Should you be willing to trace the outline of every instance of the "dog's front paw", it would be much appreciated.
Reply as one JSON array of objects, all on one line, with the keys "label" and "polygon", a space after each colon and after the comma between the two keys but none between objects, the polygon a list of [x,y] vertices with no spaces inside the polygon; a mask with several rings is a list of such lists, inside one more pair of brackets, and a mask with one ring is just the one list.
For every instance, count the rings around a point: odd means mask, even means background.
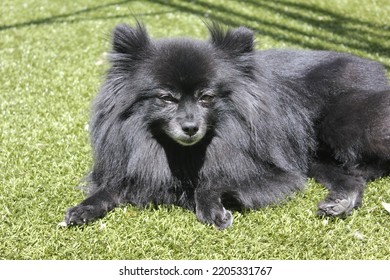
[{"label": "dog's front paw", "polygon": [[322,216],[335,216],[343,218],[350,214],[355,207],[355,205],[352,200],[348,199],[324,199],[326,200],[320,202],[318,206],[318,208],[317,215]]},{"label": "dog's front paw", "polygon": [[197,207],[196,212],[198,218],[201,222],[205,223],[212,224],[219,230],[223,230],[231,226],[233,222],[233,216],[231,212],[227,210],[223,207],[211,209],[202,210]]},{"label": "dog's front paw", "polygon": [[70,226],[77,225],[81,225],[86,224],[96,219],[100,216],[100,212],[97,206],[89,205],[79,205],[68,209],[65,216],[65,220],[66,225]]}]

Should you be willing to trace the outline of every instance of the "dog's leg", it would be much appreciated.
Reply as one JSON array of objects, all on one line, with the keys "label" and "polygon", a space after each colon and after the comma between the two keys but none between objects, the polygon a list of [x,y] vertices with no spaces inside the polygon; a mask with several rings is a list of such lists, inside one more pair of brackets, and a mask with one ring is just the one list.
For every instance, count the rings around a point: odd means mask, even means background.
[{"label": "dog's leg", "polygon": [[195,192],[196,212],[198,219],[202,222],[212,224],[221,230],[231,226],[233,221],[232,213],[228,209],[232,210],[257,209],[271,204],[280,202],[290,195],[304,187],[306,179],[304,175],[299,172],[294,173],[284,172],[280,170],[274,170],[255,178],[247,180],[245,184],[228,186],[225,184],[218,188],[218,183],[210,184],[214,187],[198,188]]},{"label": "dog's leg", "polygon": [[118,200],[112,196],[110,192],[103,188],[100,188],[94,193],[78,205],[74,207],[68,209],[65,216],[65,221],[68,226],[75,225],[80,225],[85,224],[102,217],[108,212],[114,208],[118,205]]},{"label": "dog's leg", "polygon": [[321,216],[335,216],[344,217],[351,213],[353,209],[357,208],[361,205],[363,196],[364,188],[366,181],[359,171],[353,168],[347,168],[328,163],[314,163],[311,167],[310,176],[314,177],[317,181],[325,186],[329,191],[329,192],[326,198],[318,204],[318,210],[317,214]]},{"label": "dog's leg", "polygon": [[213,224],[217,229],[222,230],[227,228],[231,226],[233,222],[233,216],[231,212],[225,209],[222,203],[221,198],[221,193],[217,191],[213,190],[198,189],[195,193],[196,210],[196,214],[199,220],[204,223]]}]

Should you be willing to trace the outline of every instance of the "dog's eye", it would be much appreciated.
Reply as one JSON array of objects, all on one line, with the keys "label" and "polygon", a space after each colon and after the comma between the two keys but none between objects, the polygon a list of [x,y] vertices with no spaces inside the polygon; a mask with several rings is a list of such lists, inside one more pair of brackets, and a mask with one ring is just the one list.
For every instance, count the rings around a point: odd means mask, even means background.
[{"label": "dog's eye", "polygon": [[168,104],[171,104],[178,103],[178,99],[173,96],[170,94],[163,94],[157,97],[159,98],[159,99],[164,102]]},{"label": "dog's eye", "polygon": [[198,100],[201,105],[206,105],[210,104],[213,100],[214,99],[214,95],[208,94],[204,94],[198,99],[200,100]]}]

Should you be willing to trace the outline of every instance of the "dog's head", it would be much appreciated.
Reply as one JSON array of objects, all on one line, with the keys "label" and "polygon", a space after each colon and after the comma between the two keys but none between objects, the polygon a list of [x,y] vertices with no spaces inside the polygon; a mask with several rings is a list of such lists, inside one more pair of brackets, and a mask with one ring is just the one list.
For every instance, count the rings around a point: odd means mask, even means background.
[{"label": "dog's head", "polygon": [[[139,110],[143,110],[144,120],[156,134],[162,133],[181,145],[190,146],[200,142],[214,125],[217,120],[217,113],[226,94],[226,85],[238,75],[246,75],[249,68],[247,66],[249,57],[253,50],[253,32],[243,27],[226,31],[215,24],[209,25],[210,41],[201,41],[183,38],[154,40],[150,39],[143,25],[138,24],[135,28],[125,25],[118,25],[113,32],[113,44],[111,76],[116,78],[120,74],[122,80],[131,86],[127,87],[128,101],[132,105],[130,110],[128,105],[125,114],[129,115],[135,112],[135,107]],[[135,106],[141,101],[148,106]],[[122,102],[127,102],[124,98]]]}]

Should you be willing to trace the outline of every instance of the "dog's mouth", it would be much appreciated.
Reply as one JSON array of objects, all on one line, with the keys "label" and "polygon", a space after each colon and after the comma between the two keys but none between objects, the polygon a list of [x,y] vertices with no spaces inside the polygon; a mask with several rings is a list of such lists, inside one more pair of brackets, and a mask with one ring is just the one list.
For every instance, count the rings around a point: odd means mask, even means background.
[{"label": "dog's mouth", "polygon": [[204,126],[198,126],[196,130],[196,132],[193,128],[190,132],[188,129],[184,128],[181,126],[175,126],[169,128],[165,130],[168,136],[172,139],[179,144],[183,146],[189,146],[193,145],[197,143],[203,139],[206,133],[206,127]]},{"label": "dog's mouth", "polygon": [[199,142],[199,141],[204,137],[198,134],[197,134],[190,136],[186,135],[182,135],[178,137],[175,137],[174,140],[181,145],[186,146],[190,146],[195,144]]}]

